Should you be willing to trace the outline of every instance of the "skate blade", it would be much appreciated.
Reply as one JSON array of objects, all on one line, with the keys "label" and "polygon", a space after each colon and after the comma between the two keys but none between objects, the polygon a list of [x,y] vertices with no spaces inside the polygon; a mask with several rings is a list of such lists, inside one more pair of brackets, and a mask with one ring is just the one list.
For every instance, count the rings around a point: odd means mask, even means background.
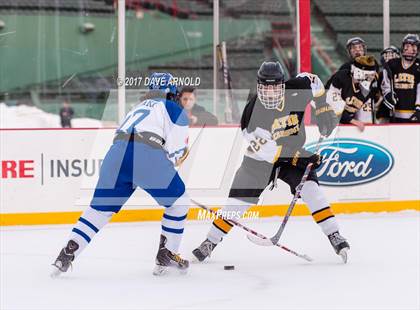
[{"label": "skate blade", "polygon": [[348,260],[348,256],[347,251],[348,253],[349,248],[343,248],[343,250],[342,248],[338,254],[341,258],[342,259],[344,264],[346,264]]},{"label": "skate blade", "polygon": [[197,257],[193,255],[193,256],[189,258],[190,263],[193,264],[199,264],[204,262],[204,260],[202,261],[200,261]]},{"label": "skate blade", "polygon": [[182,269],[176,267],[168,266],[164,266],[156,265],[153,271],[153,275],[158,276],[163,276],[167,274],[168,274],[170,269],[175,269],[182,275],[183,275],[187,274],[188,270],[188,268]]},{"label": "skate blade", "polygon": [[50,275],[51,278],[58,278],[63,272],[58,269],[54,264],[52,267],[52,269]]},{"label": "skate blade", "polygon": [[153,275],[157,276],[161,276],[167,273],[167,272],[169,268],[170,267],[164,266],[156,265],[153,271]]}]

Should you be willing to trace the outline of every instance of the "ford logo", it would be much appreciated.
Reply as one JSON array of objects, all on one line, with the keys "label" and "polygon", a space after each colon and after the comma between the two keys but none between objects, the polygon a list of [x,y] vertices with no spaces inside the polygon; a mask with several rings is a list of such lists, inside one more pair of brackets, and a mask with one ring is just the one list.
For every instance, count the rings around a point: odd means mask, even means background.
[{"label": "ford logo", "polygon": [[[327,140],[321,143],[320,148],[320,153],[323,157],[323,163],[317,170],[317,174],[319,179],[319,183],[323,185],[334,186],[345,186],[362,184],[376,180],[386,175],[392,168],[394,163],[394,159],[391,153],[382,146],[368,141],[353,139],[340,138],[333,140]],[[316,143],[311,143],[306,146],[307,151],[315,152],[316,147]]]}]

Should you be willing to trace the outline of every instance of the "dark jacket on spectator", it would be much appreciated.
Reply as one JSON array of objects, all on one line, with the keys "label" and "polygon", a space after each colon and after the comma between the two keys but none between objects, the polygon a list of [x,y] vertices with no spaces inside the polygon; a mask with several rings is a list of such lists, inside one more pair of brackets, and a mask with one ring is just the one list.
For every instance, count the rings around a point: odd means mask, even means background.
[{"label": "dark jacket on spectator", "polygon": [[65,127],[71,128],[71,119],[72,119],[74,114],[74,110],[70,107],[63,107],[60,109],[59,116],[60,114],[61,125],[63,128],[67,128]]},{"label": "dark jacket on spectator", "polygon": [[213,126],[218,125],[218,119],[213,114],[209,112],[203,107],[199,105],[195,104],[191,110],[191,111],[186,112],[191,114],[196,117],[197,117],[197,122],[193,125],[201,126],[205,125],[209,126]]}]

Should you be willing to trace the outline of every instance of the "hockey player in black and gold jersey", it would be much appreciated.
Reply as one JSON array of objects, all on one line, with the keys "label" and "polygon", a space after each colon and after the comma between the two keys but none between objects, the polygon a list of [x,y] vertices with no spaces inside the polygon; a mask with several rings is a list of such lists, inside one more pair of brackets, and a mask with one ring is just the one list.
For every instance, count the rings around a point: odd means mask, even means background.
[{"label": "hockey player in black and gold jersey", "polygon": [[386,70],[383,71],[383,80],[381,86],[384,98],[383,103],[392,113],[391,122],[400,123],[420,122],[420,61],[417,57],[420,46],[420,40],[418,35],[414,34],[407,34],[402,41],[401,52],[401,58],[391,59],[386,65]]},{"label": "hockey player in black and gold jersey", "polygon": [[327,93],[327,103],[333,107],[336,113],[340,118],[340,122],[344,124],[353,124],[363,131],[365,123],[374,123],[373,107],[375,96],[375,91],[371,85],[377,78],[377,74],[378,66],[373,56],[359,56],[354,60],[350,70],[342,70],[338,72],[333,76],[330,87]]},{"label": "hockey player in black and gold jersey", "polygon": [[386,48],[381,51],[381,56],[380,60],[381,66],[379,74],[378,83],[379,87],[377,95],[377,99],[375,104],[376,108],[375,107],[376,113],[376,119],[377,123],[385,123],[389,122],[390,118],[390,110],[383,104],[383,100],[384,100],[381,87],[383,79],[383,71],[388,69],[388,76],[390,76],[388,67],[386,63],[393,59],[400,58],[400,50],[396,47],[394,45],[390,45],[390,46]]},{"label": "hockey player in black and gold jersey", "polygon": [[[303,119],[305,108],[310,101],[314,100],[316,104],[316,112],[320,133],[329,136],[336,126],[338,122],[332,109],[325,101],[325,92],[323,84],[317,76],[307,73],[303,73],[285,82],[282,68],[278,62],[264,62],[258,71],[257,88],[257,94],[250,94],[241,119],[241,127],[244,136],[249,144],[241,165],[237,171],[230,189],[228,200],[221,213],[233,214],[240,216],[252,205],[257,203],[261,194],[271,181],[274,185],[278,178],[288,184],[293,195],[296,187],[300,183],[306,167],[310,162],[314,165],[301,191],[301,197],[311,211],[314,219],[328,237],[337,254],[342,255],[349,249],[348,242],[340,235],[336,219],[324,195],[319,187],[315,169],[320,166],[321,160],[320,156],[306,151],[303,147],[306,139]],[[231,224],[223,218],[215,219],[206,240],[192,252],[198,260],[202,261],[210,255],[214,248],[232,228]],[[276,167],[280,167],[277,174]]]}]

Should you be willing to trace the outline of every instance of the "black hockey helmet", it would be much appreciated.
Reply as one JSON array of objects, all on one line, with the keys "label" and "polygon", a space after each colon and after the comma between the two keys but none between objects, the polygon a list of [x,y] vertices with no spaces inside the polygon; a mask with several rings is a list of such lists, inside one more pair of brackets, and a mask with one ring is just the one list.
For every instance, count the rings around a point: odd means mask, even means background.
[{"label": "black hockey helmet", "polygon": [[[360,37],[351,37],[353,38],[349,38],[346,43],[346,47],[348,54],[351,59],[353,59],[359,56],[362,56],[366,55],[367,51],[367,46],[364,40]],[[356,45],[359,44],[362,46],[363,50],[363,55],[362,54],[352,55],[351,50],[354,45]]]},{"label": "black hockey helmet", "polygon": [[[412,61],[413,60],[417,57],[419,48],[420,42],[419,36],[416,34],[408,34],[403,38],[401,46],[401,57],[408,61]],[[408,44],[416,46],[416,52],[414,53],[406,53],[405,50],[405,45]]]},{"label": "black hockey helmet", "polygon": [[399,58],[400,56],[400,51],[396,46],[392,45],[390,45],[390,46],[382,50],[380,56],[381,54],[381,58],[380,60],[382,65],[383,65],[390,60],[395,58]]},{"label": "black hockey helmet", "polygon": [[257,94],[259,99],[266,109],[274,109],[284,104],[285,84],[285,77],[284,72],[279,62],[263,62],[259,69],[257,73]]}]

